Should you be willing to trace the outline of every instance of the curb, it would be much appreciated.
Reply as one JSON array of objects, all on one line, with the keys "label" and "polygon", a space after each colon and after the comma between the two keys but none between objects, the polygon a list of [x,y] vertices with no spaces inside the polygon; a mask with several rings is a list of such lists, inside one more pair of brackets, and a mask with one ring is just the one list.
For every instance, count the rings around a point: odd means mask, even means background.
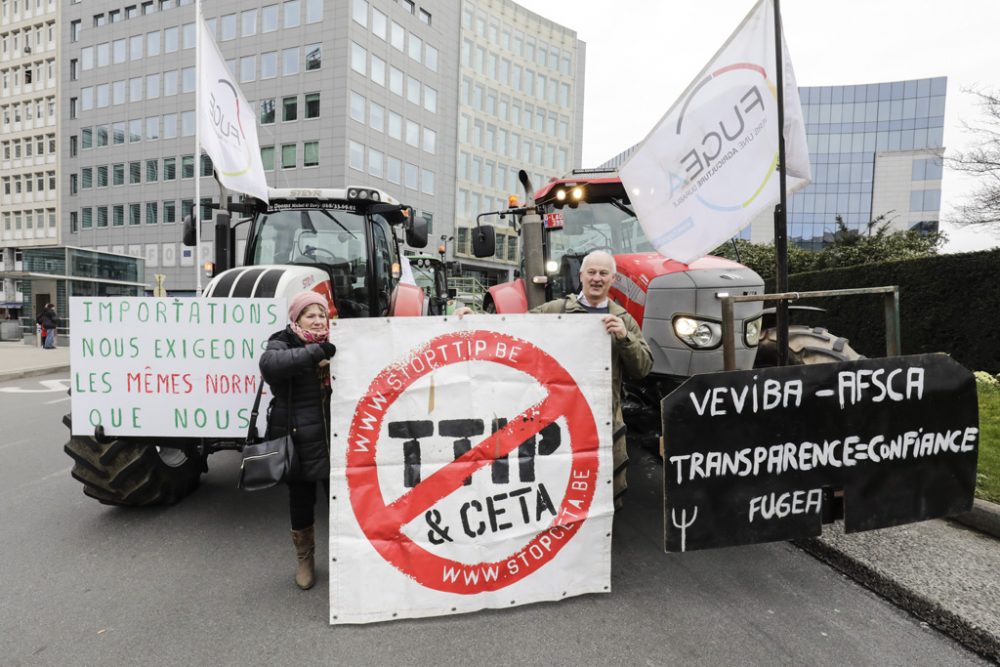
[{"label": "curb", "polygon": [[948,519],[1000,539],[1000,505],[980,499],[975,499],[972,511],[951,517]]},{"label": "curb", "polygon": [[38,367],[29,368],[6,371],[0,371],[0,382],[60,372],[69,372],[70,368],[70,364],[62,364],[62,365]]},{"label": "curb", "polygon": [[878,572],[866,564],[816,538],[793,540],[792,544],[820,560],[828,564],[855,581],[949,636],[967,648],[992,661],[1000,662],[1000,637],[986,631],[924,596],[918,591],[910,588]]}]

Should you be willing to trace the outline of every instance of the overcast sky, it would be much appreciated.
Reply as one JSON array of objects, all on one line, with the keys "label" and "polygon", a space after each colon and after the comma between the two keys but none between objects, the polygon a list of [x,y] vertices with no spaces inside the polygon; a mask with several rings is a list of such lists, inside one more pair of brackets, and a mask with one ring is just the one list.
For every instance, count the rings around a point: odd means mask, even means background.
[{"label": "overcast sky", "polygon": [[[974,122],[979,114],[967,88],[1000,89],[1000,0],[782,0],[781,7],[785,35],[798,83],[804,86],[858,84],[940,76],[948,76],[944,141],[947,152],[967,148],[972,139],[963,132],[961,121]],[[584,118],[583,166],[595,166],[643,139],[754,5],[753,0],[625,0],[581,2],[577,0],[515,0],[522,6],[572,29],[587,45]],[[954,204],[962,200],[970,188],[970,180],[946,169],[942,187],[942,216],[946,218]],[[985,234],[973,233],[970,248],[1000,242],[1000,233]],[[954,244],[971,232],[948,228]]]}]

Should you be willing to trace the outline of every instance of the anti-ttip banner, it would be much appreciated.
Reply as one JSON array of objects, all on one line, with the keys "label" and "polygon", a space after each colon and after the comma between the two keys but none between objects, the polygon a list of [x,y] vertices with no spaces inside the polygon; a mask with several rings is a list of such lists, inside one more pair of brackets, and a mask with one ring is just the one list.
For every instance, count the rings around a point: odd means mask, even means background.
[{"label": "anti-ttip banner", "polygon": [[[661,254],[683,262],[692,262],[745,228],[759,212],[779,201],[778,150],[778,114],[773,6],[771,0],[761,0],[619,171],[646,237]],[[794,75],[785,44],[783,70],[787,185],[789,194],[805,186],[811,179],[804,124]]]},{"label": "anti-ttip banner", "polygon": [[199,18],[201,52],[198,79],[199,92],[198,127],[202,149],[211,157],[218,178],[227,188],[268,201],[268,190],[260,153],[255,114],[239,88],[204,21]]},{"label": "anti-ttip banner", "polygon": [[333,321],[331,336],[339,350],[330,367],[333,377],[330,513],[330,622],[357,623],[468,612],[485,608],[501,608],[610,590],[610,553],[612,514],[611,389],[609,337],[599,317],[542,315],[480,316],[462,318],[378,318]]}]

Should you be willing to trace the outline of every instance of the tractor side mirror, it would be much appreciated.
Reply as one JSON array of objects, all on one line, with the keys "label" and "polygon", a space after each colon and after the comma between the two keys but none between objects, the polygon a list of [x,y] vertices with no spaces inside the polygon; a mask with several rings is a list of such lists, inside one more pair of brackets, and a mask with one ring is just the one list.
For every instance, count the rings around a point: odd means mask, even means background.
[{"label": "tractor side mirror", "polygon": [[490,257],[494,255],[496,247],[495,230],[492,225],[479,225],[471,230],[473,253],[475,257],[480,258]]},{"label": "tractor side mirror", "polygon": [[423,248],[427,246],[428,240],[428,224],[426,219],[422,216],[414,216],[411,208],[410,215],[405,225],[405,232],[406,242],[410,247],[417,248]]},{"label": "tractor side mirror", "polygon": [[189,214],[184,217],[182,225],[182,242],[184,246],[192,247],[196,245],[196,218],[193,214]]}]

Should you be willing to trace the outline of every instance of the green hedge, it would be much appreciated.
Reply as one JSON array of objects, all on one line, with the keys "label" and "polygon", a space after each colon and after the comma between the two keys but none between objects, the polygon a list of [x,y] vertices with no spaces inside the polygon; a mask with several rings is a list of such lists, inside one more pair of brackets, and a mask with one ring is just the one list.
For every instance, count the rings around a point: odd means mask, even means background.
[{"label": "green hedge", "polygon": [[[897,285],[900,289],[900,310],[902,353],[947,352],[970,370],[982,370],[995,374],[1000,372],[1000,249],[979,252],[936,256],[919,259],[865,265],[790,275],[790,291],[804,291]],[[791,320],[817,324],[850,339],[852,347],[869,357],[885,355],[885,321],[881,294],[799,301],[799,305],[811,305],[825,308],[827,312],[793,315]]]}]

